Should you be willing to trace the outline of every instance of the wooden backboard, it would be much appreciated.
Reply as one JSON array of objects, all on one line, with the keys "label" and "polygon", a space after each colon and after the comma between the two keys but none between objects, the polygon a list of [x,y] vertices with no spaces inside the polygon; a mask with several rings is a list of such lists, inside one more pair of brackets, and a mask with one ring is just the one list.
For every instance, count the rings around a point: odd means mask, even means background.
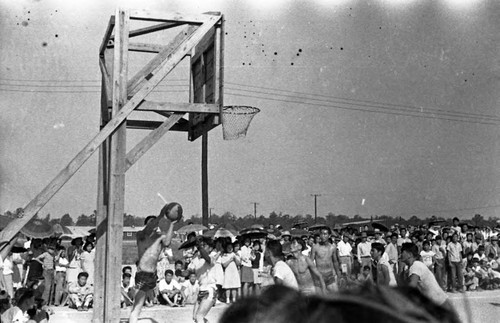
[{"label": "wooden backboard", "polygon": [[207,113],[189,113],[189,121],[188,140],[193,141],[200,137],[203,133],[207,132],[220,124],[223,102],[223,68],[222,64],[223,56],[223,18],[222,23],[213,27],[198,44],[194,49],[191,58],[191,89],[190,101],[193,103],[206,103],[219,105],[219,114]]}]

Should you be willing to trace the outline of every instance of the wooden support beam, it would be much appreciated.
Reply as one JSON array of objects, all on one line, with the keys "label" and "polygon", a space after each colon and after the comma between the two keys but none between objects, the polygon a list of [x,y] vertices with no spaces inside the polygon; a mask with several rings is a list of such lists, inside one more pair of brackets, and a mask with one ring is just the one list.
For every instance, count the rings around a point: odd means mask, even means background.
[{"label": "wooden support beam", "polygon": [[209,207],[208,184],[208,132],[205,132],[202,136],[202,148],[201,169],[201,173],[202,195],[202,224],[208,227],[209,223],[209,218],[208,220],[209,212]]},{"label": "wooden support beam", "polygon": [[[118,322],[120,317],[121,278],[119,274],[121,270],[122,263],[123,229],[123,216],[125,209],[124,197],[125,193],[125,168],[126,146],[126,124],[122,123],[111,136],[109,174],[109,192],[106,247],[107,255],[105,265],[105,297],[104,301],[105,313],[104,322],[109,323]],[[115,36],[116,45],[114,51],[112,115],[117,115],[127,101],[128,50],[129,12],[118,8],[116,15],[116,32]]]},{"label": "wooden support beam", "polygon": [[93,139],[80,151],[58,175],[24,208],[22,217],[12,221],[0,233],[0,241],[10,241],[19,231],[61,188],[76,172],[95,151],[108,136],[114,132],[117,127],[123,123],[127,117],[144,99],[154,88],[182,59],[205,34],[211,28],[219,21],[218,17],[211,17],[208,22],[199,27],[182,45],[161,63],[159,67],[152,72],[143,76],[145,81],[141,82],[143,85],[136,93]]},{"label": "wooden support beam", "polygon": [[187,26],[159,53],[146,65],[135,75],[131,78],[128,83],[128,95],[133,96],[141,87],[141,86],[152,73],[159,68],[160,64],[177,50],[181,44],[194,34],[196,27],[192,26]]},{"label": "wooden support beam", "polygon": [[220,13],[216,12],[212,12],[205,14],[189,15],[178,13],[157,11],[141,9],[131,10],[130,15],[131,19],[136,20],[154,21],[165,22],[179,22],[193,24],[202,24],[208,22],[208,17],[213,16],[219,16],[220,18]]},{"label": "wooden support beam", "polygon": [[176,113],[171,116],[159,127],[151,132],[133,148],[127,153],[125,171],[126,171],[138,160],[166,133],[181,119],[184,113]]},{"label": "wooden support beam", "polygon": [[157,53],[161,52],[164,48],[164,46],[162,45],[157,44],[137,43],[130,43],[129,46],[129,51],[142,52]]},{"label": "wooden support beam", "polygon": [[[167,29],[179,26],[185,24],[184,22],[167,22],[155,25],[132,30],[129,33],[129,38],[131,38],[143,35],[150,33]],[[114,36],[110,36],[110,40],[114,40]]]},{"label": "wooden support beam", "polygon": [[104,51],[109,41],[109,40],[113,38],[113,36],[111,35],[113,31],[115,23],[115,16],[111,16],[109,21],[108,24],[107,29],[99,50],[99,54],[101,57],[104,53]]},{"label": "wooden support beam", "polygon": [[143,101],[136,109],[136,111],[162,111],[167,112],[204,113],[213,113],[218,114],[220,111],[219,105],[215,104],[199,103],[185,103],[163,102]]},{"label": "wooden support beam", "polygon": [[[127,128],[129,129],[144,130],[152,130],[156,129],[164,123],[160,121],[140,120],[127,120]],[[169,130],[171,131],[177,131],[186,132],[188,131],[188,127],[189,125],[187,120],[183,119],[182,119]]]},{"label": "wooden support beam", "polygon": [[[109,164],[108,160],[109,146],[109,140],[105,140],[99,149],[98,182],[97,204],[96,211],[96,249],[94,267],[95,265],[94,276],[94,286],[105,286],[105,266],[107,255],[106,245],[107,235],[107,215],[108,187],[109,176],[108,178]],[[104,288],[97,288],[94,290],[93,323],[104,323],[105,309],[104,305],[105,293]],[[101,125],[105,124],[105,119],[108,119],[106,85],[103,77],[101,88]]]}]

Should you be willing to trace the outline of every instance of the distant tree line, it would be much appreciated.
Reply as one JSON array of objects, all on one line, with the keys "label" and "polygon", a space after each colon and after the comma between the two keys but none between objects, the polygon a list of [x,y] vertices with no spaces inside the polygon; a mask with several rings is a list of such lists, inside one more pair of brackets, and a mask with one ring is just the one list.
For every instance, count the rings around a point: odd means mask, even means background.
[{"label": "distant tree line", "polygon": [[[238,216],[230,212],[226,212],[221,215],[212,213],[209,219],[209,223],[215,225],[224,225],[230,223],[240,229],[248,227],[255,224],[260,224],[267,227],[271,224],[275,225],[279,224],[286,229],[292,228],[294,224],[301,223],[305,226],[309,226],[315,224],[314,216],[310,214],[300,215],[294,215],[279,213],[273,211],[267,216],[261,215],[256,218],[250,214],[243,216]],[[357,215],[352,216],[330,213],[325,216],[317,216],[316,224],[325,224],[333,228],[333,227],[351,222],[374,220],[381,220],[379,222],[389,227],[395,224],[404,225],[412,225],[417,226],[434,221],[441,221],[441,225],[451,225],[452,221],[452,217],[448,218],[431,216],[425,218],[414,216],[407,218],[394,216],[382,215],[365,216]],[[62,217],[52,218],[50,213],[43,216],[36,215],[52,224],[59,223],[66,226],[95,226],[96,222],[96,211],[94,210],[90,215],[82,214],[75,219],[70,214],[66,213]],[[469,219],[462,219],[461,222],[467,222],[470,226],[489,227],[498,227],[500,218],[496,217],[490,217],[486,220],[481,214],[475,214]],[[145,217],[137,216],[125,213],[123,218],[124,220],[124,226],[143,226]],[[176,224],[176,229],[189,223],[202,223],[201,215],[193,215],[189,218],[185,217],[180,222]],[[22,212],[22,208],[19,208],[14,211],[6,211],[3,216],[14,218],[18,217]],[[352,226],[358,226],[356,223]]]}]

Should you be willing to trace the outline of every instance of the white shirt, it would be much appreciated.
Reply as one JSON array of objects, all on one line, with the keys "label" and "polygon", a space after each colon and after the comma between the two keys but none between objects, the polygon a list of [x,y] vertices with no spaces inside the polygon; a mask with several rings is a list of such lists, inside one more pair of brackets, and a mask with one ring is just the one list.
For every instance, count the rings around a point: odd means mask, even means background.
[{"label": "white shirt", "polygon": [[372,256],[370,255],[371,247],[371,243],[367,241],[365,242],[360,242],[357,247],[357,250],[358,258],[364,257],[368,256],[368,257]]},{"label": "white shirt", "polygon": [[432,266],[432,257],[436,256],[434,252],[430,250],[428,251],[422,250],[420,253],[421,258],[423,263],[428,267]]},{"label": "white shirt", "polygon": [[338,250],[339,252],[339,256],[351,256],[352,246],[351,247],[350,243],[345,243],[342,239],[337,245]]},{"label": "white shirt", "polygon": [[65,272],[67,271],[67,267],[64,266],[66,266],[70,263],[69,262],[67,258],[59,258],[58,262],[56,264],[55,268],[56,272]]},{"label": "white shirt", "polygon": [[240,250],[241,260],[241,265],[247,267],[252,267],[251,260],[250,261],[251,255],[251,248],[244,245],[245,246],[242,246]]},{"label": "white shirt", "polygon": [[420,291],[426,296],[433,301],[438,305],[442,305],[447,299],[447,295],[441,288],[437,282],[434,275],[428,268],[425,264],[419,261],[414,261],[412,265],[409,269],[409,276],[414,275],[418,275],[419,279],[417,286]]},{"label": "white shirt", "polygon": [[189,265],[188,268],[194,270],[197,276],[200,286],[200,291],[205,291],[211,288],[216,289],[216,282],[215,263],[219,256],[218,252],[212,251],[209,255],[211,262],[207,263],[201,256],[194,258]]},{"label": "white shirt", "polygon": [[284,262],[280,260],[274,265],[273,272],[273,276],[282,280],[284,285],[293,289],[298,290],[299,290],[299,288],[298,283],[294,274],[290,267]]},{"label": "white shirt", "polygon": [[161,279],[163,280],[160,280],[158,289],[161,292],[165,290],[169,291],[173,291],[174,289],[181,290],[181,286],[176,280],[172,279],[170,283],[167,283],[165,279]]},{"label": "white shirt", "polygon": [[25,323],[29,321],[29,317],[27,313],[23,313],[21,309],[19,307],[15,306],[6,310],[1,316],[1,318],[2,322],[23,323]]},{"label": "white shirt", "polygon": [[180,285],[183,289],[184,294],[186,297],[186,303],[191,304],[196,302],[198,296],[199,290],[199,285],[197,280],[193,285],[189,280],[186,280],[185,282]]},{"label": "white shirt", "polygon": [[3,275],[9,275],[13,274],[13,265],[14,267],[11,256],[7,256],[5,260],[3,262]]}]

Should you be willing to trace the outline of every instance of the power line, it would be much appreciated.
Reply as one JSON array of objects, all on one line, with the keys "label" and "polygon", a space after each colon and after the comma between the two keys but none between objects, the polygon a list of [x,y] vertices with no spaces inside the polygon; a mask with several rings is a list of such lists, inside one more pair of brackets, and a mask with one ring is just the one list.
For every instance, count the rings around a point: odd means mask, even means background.
[{"label": "power line", "polygon": [[[400,107],[412,109],[413,111],[418,112],[422,111],[425,108],[420,108],[415,106],[399,104],[376,102],[378,101],[365,100],[341,97],[311,93],[273,88],[260,86],[229,82],[225,82],[226,84],[268,90],[298,94],[304,95],[308,95],[316,97],[321,97],[347,101],[367,103],[372,104],[386,106]],[[458,114],[463,114],[467,116],[474,116],[492,118],[500,119],[500,117],[495,115],[481,114],[466,112],[462,112],[449,110],[445,110],[436,108],[430,108],[426,107],[425,110]]]},{"label": "power line", "polygon": [[[456,113],[452,112],[445,112],[438,109],[433,109],[437,111],[425,111],[422,109],[415,108],[409,109],[404,107],[400,108],[384,106],[382,104],[374,105],[367,104],[361,103],[357,103],[341,102],[333,100],[327,100],[312,98],[303,98],[303,99],[316,101],[321,102],[340,104],[344,104],[364,107],[380,109],[392,111],[404,112],[411,113],[415,113],[446,116],[448,117],[465,118],[479,119],[479,121],[500,121],[500,117],[492,116],[482,116],[468,115],[467,113],[459,112]],[[269,92],[249,90],[240,89],[236,88],[226,87],[226,89],[254,93],[283,96],[290,97],[298,98],[298,96],[293,95],[281,94]]]},{"label": "power line", "polygon": [[263,96],[249,95],[241,94],[237,93],[225,92],[225,94],[242,97],[255,98],[264,100],[268,100],[282,102],[293,103],[325,107],[329,107],[333,108],[346,110],[367,112],[383,114],[390,115],[395,115],[413,117],[423,118],[430,119],[438,119],[452,121],[468,123],[482,124],[489,125],[499,125],[499,123],[487,122],[483,122],[470,120],[456,119],[445,118],[436,116],[431,116],[417,115],[401,113],[382,111],[374,110],[359,108],[338,106],[336,105],[331,105],[308,102],[304,102],[289,100],[261,97]]}]

